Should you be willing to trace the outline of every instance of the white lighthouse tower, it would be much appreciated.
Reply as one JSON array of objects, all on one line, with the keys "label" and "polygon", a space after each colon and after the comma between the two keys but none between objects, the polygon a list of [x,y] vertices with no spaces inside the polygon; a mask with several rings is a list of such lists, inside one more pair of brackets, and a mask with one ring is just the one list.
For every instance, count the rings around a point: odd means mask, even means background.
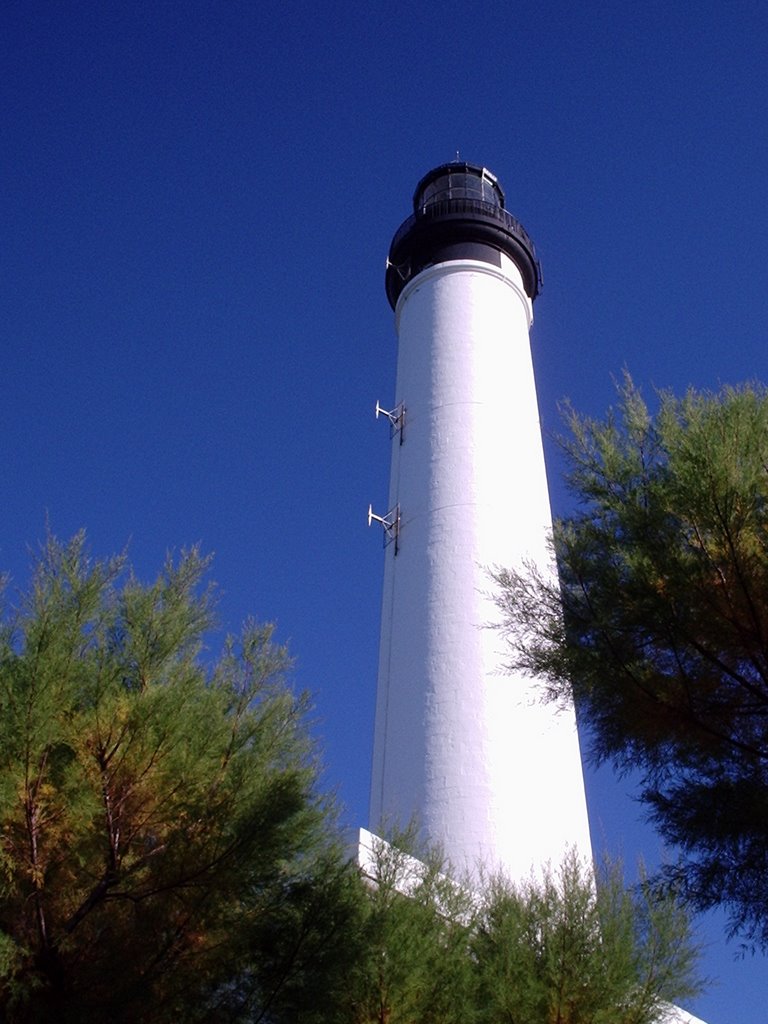
[{"label": "white lighthouse tower", "polygon": [[550,512],[529,338],[533,307],[542,280],[533,245],[523,227],[505,210],[505,196],[495,176],[480,166],[455,161],[432,170],[416,187],[413,213],[395,233],[387,264],[386,291],[397,321],[398,361],[395,404],[385,413],[391,423],[392,451],[389,506],[374,518],[384,526],[386,550],[370,816],[370,829],[417,821],[426,840],[440,845],[455,868],[474,870],[480,863],[519,879],[547,861],[557,865],[568,847],[590,857],[589,833],[575,716],[543,705],[534,680],[507,674],[502,639],[490,626],[496,617],[488,568],[520,566],[524,559],[546,566]]}]

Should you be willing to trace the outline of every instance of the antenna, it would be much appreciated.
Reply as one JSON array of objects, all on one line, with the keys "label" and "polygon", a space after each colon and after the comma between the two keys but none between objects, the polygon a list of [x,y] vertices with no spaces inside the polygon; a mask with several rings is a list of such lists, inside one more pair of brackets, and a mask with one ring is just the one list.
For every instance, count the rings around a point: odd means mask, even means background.
[{"label": "antenna", "polygon": [[377,399],[375,410],[376,420],[381,414],[388,419],[390,424],[390,438],[394,437],[396,433],[400,433],[400,444],[403,444],[404,438],[405,414],[405,406],[402,402],[393,410],[388,410],[382,407]]},{"label": "antenna", "polygon": [[368,514],[367,519],[369,528],[375,522],[380,523],[384,531],[384,548],[394,541],[395,548],[393,553],[397,556],[399,549],[400,509],[398,504],[383,517],[373,513],[372,506],[369,504]]}]

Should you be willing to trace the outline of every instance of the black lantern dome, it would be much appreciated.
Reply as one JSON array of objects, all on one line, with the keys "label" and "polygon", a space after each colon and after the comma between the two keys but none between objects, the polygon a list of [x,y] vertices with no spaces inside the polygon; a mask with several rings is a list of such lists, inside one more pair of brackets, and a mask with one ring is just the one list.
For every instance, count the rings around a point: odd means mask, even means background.
[{"label": "black lantern dome", "polygon": [[386,272],[386,292],[393,310],[401,292],[408,281],[426,267],[451,260],[474,259],[501,266],[500,253],[506,253],[519,268],[527,294],[532,300],[539,294],[542,284],[541,271],[532,240],[519,222],[506,211],[504,193],[495,176],[482,166],[457,161],[439,166],[423,176],[414,193],[414,213],[400,226],[391,243]]}]

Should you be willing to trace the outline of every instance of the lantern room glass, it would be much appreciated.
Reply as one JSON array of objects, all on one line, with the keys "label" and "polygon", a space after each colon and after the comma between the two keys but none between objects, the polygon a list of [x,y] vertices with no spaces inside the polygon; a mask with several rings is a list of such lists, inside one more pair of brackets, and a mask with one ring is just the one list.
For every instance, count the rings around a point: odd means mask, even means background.
[{"label": "lantern room glass", "polygon": [[471,172],[462,167],[460,170],[450,170],[428,182],[423,189],[418,199],[418,209],[444,201],[462,199],[484,202],[503,209],[503,196],[497,184],[484,173]]}]

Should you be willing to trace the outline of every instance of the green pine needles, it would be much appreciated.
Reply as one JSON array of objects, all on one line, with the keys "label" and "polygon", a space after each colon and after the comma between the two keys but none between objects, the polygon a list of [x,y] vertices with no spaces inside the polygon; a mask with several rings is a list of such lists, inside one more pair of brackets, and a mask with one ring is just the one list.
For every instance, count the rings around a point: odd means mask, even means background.
[{"label": "green pine needles", "polygon": [[306,702],[286,688],[287,653],[273,643],[271,627],[247,626],[238,642],[228,641],[221,659],[211,668],[201,658],[203,636],[212,626],[211,593],[201,585],[208,561],[193,550],[168,563],[154,584],[141,585],[122,560],[90,562],[80,535],[64,546],[49,538],[36,567],[32,587],[17,610],[7,612],[0,638],[0,1008],[6,1021],[155,1021],[213,1019],[223,983],[232,984],[250,961],[249,930],[283,895],[287,884],[322,842],[323,810],[314,793],[315,769],[303,723]]},{"label": "green pine needles", "polygon": [[[596,886],[591,871],[573,859],[540,881],[521,886],[491,878],[478,889],[456,882],[440,857],[415,849],[418,859],[407,858],[408,836],[378,849],[372,877],[362,878],[353,859],[343,853],[331,807],[317,792],[317,759],[304,724],[308,703],[285,683],[290,661],[269,627],[251,624],[213,660],[203,647],[212,639],[212,595],[204,580],[209,563],[194,550],[168,561],[154,584],[140,584],[123,559],[92,561],[80,535],[65,545],[49,538],[37,562],[31,586],[17,607],[5,610],[0,631],[0,1017],[9,1024],[247,1024],[650,1024],[663,1019],[664,1001],[683,998],[696,988],[686,920],[672,900],[628,895],[612,875]],[[404,866],[410,871],[407,896],[401,883]]]},{"label": "green pine needles", "polygon": [[717,394],[690,392],[680,399],[663,393],[653,414],[627,376],[621,388],[619,406],[600,422],[566,410],[569,437],[563,442],[575,510],[554,525],[553,546],[560,585],[533,570],[495,574],[514,664],[541,677],[550,700],[575,700],[582,721],[590,730],[594,758],[641,774],[642,796],[661,835],[680,852],[680,859],[663,872],[664,879],[701,910],[722,904],[731,911],[732,931],[768,949],[768,614],[768,394],[760,384],[724,389]]},{"label": "green pine needles", "polygon": [[633,1024],[658,1024],[668,1019],[670,1004],[688,999],[701,989],[696,973],[697,950],[691,940],[687,915],[671,896],[658,897],[647,884],[626,890],[618,868],[608,866],[596,874],[573,853],[560,865],[519,884],[498,875],[456,883],[448,866],[434,853],[415,859],[401,852],[409,846],[409,837],[395,836],[397,846],[380,843],[374,863],[360,946],[367,951],[357,976],[358,999],[348,1020],[360,1024]]}]

